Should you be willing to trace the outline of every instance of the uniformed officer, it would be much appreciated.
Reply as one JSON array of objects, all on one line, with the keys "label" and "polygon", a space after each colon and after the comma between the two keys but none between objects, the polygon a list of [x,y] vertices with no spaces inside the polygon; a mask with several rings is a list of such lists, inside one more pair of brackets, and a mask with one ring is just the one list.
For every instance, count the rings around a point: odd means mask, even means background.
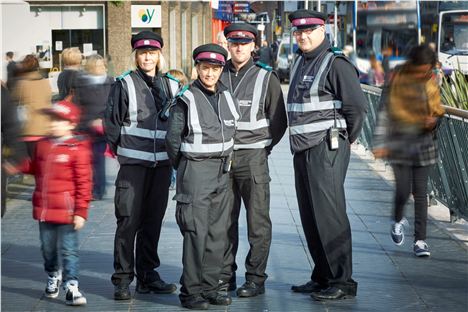
[{"label": "uniformed officer", "polygon": [[310,281],[303,285],[293,286],[292,291],[308,293],[316,300],[331,300],[355,297],[358,285],[352,278],[352,255],[351,232],[346,210],[344,183],[350,157],[350,143],[354,142],[358,136],[366,113],[367,103],[359,84],[358,72],[346,57],[330,48],[329,42],[325,38],[325,14],[306,10],[298,10],[289,15],[294,35],[299,47],[298,53],[292,69],[290,86],[287,99],[287,106],[291,148],[294,155],[295,183],[302,224],[309,250],[315,264]]},{"label": "uniformed officer", "polygon": [[218,291],[218,283],[223,260],[223,254],[227,237],[227,226],[229,211],[227,204],[227,186],[229,179],[228,171],[230,162],[229,158],[233,150],[235,129],[239,115],[237,104],[225,86],[218,82],[227,57],[227,50],[216,44],[205,44],[192,51],[198,77],[180,97],[171,112],[166,140],[169,155],[177,171],[176,195],[173,199],[177,200],[176,219],[183,236],[183,273],[180,281],[182,285],[179,297],[183,306],[190,309],[208,309],[209,304],[228,305],[232,302],[229,296]]},{"label": "uniformed officer", "polygon": [[134,267],[136,267],[137,281],[136,292],[173,293],[176,289],[175,284],[166,284],[155,270],[160,264],[157,250],[161,229],[162,221],[167,207],[171,168],[164,141],[168,122],[158,118],[158,113],[177,90],[179,83],[157,75],[161,68],[163,40],[161,36],[149,31],[142,31],[132,38],[131,43],[135,57],[136,70],[128,72],[119,77],[111,89],[105,119],[105,129],[107,140],[111,148],[117,155],[120,167],[116,181],[115,202],[115,213],[117,221],[114,250],[114,273],[111,280],[115,286],[114,299],[119,300],[130,299],[129,285],[134,277]]},{"label": "uniformed officer", "polygon": [[241,118],[238,124],[235,140],[229,188],[229,202],[231,209],[230,223],[228,235],[229,240],[225,254],[225,261],[221,279],[220,289],[234,290],[236,286],[236,272],[237,266],[235,260],[238,247],[238,222],[242,200],[246,208],[248,235],[250,249],[245,261],[246,271],[245,275],[246,281],[237,291],[237,295],[241,297],[249,297],[264,293],[264,283],[267,278],[266,269],[271,241],[272,227],[269,212],[270,199],[268,157],[272,149],[281,139],[287,127],[287,121],[282,90],[279,80],[272,68],[259,62],[254,63],[251,54],[255,47],[256,28],[246,23],[238,23],[230,25],[223,30],[228,42],[228,47],[231,57],[224,68],[221,80],[238,100],[241,114]]}]

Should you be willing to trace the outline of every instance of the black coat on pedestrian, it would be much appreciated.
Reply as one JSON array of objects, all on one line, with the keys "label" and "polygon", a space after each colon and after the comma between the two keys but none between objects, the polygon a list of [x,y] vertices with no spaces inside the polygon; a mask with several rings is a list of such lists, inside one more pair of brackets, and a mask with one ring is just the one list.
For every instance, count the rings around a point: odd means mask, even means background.
[{"label": "black coat on pedestrian", "polygon": [[97,119],[104,119],[104,115],[108,98],[112,85],[114,82],[114,78],[107,76],[97,76],[86,74],[79,76],[75,85],[75,91],[74,100],[80,107],[82,111],[81,114],[80,123],[78,129],[88,133],[94,137],[101,137],[104,141],[103,133],[98,133],[91,125],[92,122]]}]

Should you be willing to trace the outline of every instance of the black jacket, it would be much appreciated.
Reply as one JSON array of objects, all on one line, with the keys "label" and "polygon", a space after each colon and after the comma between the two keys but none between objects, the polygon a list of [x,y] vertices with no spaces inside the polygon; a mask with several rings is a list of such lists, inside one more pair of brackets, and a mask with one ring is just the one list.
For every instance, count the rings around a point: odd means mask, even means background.
[{"label": "black jacket", "polygon": [[97,119],[104,119],[104,115],[108,98],[112,85],[114,82],[114,78],[108,76],[102,81],[97,82],[93,76],[87,75],[82,75],[77,80],[75,88],[75,95],[74,99],[77,104],[80,105],[81,113],[80,123],[78,129],[86,132],[92,135],[97,135],[90,126],[91,122]]},{"label": "black jacket", "polygon": [[[182,99],[178,99],[176,105],[171,108],[168,128],[166,138],[166,144],[167,152],[174,168],[177,168],[181,157],[180,148],[183,138],[187,135],[188,131],[187,122],[188,113],[187,109],[187,105]],[[206,89],[198,79],[192,83],[193,85],[202,91],[210,103],[215,109],[216,113],[218,113],[217,109],[217,105],[219,94],[227,89],[222,83],[218,82],[216,92],[213,92]]]},{"label": "black jacket", "polygon": [[[368,103],[361,88],[359,80],[357,76],[356,68],[349,62],[339,57],[334,60],[326,80],[325,89],[336,96],[342,103],[342,114],[346,120],[348,137],[351,144],[358,138],[360,132],[366,115]],[[312,62],[326,50],[331,49],[327,40],[324,40],[321,45],[311,52],[304,53],[299,49],[297,53],[303,55],[306,62]]]},{"label": "black jacket", "polygon": [[[273,73],[270,78],[265,99],[265,110],[266,116],[270,121],[270,131],[272,138],[271,144],[266,148],[269,153],[275,145],[281,140],[287,128],[287,117],[282,89],[281,90],[281,85],[276,73]],[[242,78],[250,67],[255,66],[252,57],[238,72],[230,60],[227,62],[224,71],[228,71],[232,82],[232,86],[227,86],[231,93],[233,92]]]}]

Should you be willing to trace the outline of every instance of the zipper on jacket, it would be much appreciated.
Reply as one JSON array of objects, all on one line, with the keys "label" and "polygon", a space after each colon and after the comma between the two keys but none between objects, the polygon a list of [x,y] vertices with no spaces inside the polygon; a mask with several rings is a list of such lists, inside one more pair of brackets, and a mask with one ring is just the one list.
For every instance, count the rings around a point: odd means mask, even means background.
[{"label": "zipper on jacket", "polygon": [[71,197],[70,192],[65,192],[64,194],[65,198],[65,202],[70,215],[73,217],[74,215],[74,207],[72,205]]},{"label": "zipper on jacket", "polygon": [[48,208],[47,193],[47,189],[48,183],[47,183],[50,170],[49,171],[51,160],[51,159],[54,155],[53,156],[52,150],[55,148],[53,144],[50,151],[49,150],[49,155],[47,156],[45,169],[46,169],[43,176],[43,184],[42,182],[43,188],[42,195],[43,209],[40,217],[40,221],[42,222],[46,221],[44,219],[46,212]]}]

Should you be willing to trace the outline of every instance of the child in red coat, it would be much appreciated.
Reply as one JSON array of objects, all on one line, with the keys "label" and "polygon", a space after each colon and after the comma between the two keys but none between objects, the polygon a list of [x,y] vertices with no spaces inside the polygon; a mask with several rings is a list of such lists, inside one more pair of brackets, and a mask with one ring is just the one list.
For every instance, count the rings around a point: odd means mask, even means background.
[{"label": "child in red coat", "polygon": [[[89,140],[83,136],[75,135],[73,131],[79,120],[79,110],[73,103],[66,101],[60,101],[46,112],[52,117],[51,128],[51,136],[38,142],[36,146],[33,159],[28,160],[22,164],[19,170],[25,173],[34,174],[36,185],[33,195],[33,218],[39,221],[40,238],[45,270],[48,274],[48,281],[44,296],[55,299],[59,293],[59,287],[62,280],[62,274],[58,260],[60,252],[63,266],[63,284],[66,291],[66,304],[71,305],[86,305],[86,299],[78,288],[78,272],[79,268],[78,245],[78,232],[84,225],[88,215],[88,206],[91,199],[92,177],[91,149]],[[10,167],[10,172],[14,169]]]}]

